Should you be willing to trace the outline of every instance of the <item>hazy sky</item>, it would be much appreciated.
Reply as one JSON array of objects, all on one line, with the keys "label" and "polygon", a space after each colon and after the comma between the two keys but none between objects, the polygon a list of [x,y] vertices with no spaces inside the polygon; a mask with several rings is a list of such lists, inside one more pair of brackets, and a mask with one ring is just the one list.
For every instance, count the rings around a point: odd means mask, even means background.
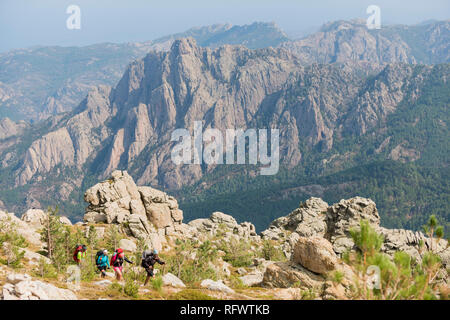
[{"label": "hazy sky", "polygon": [[[102,42],[121,42],[150,40],[172,33],[184,31],[192,27],[220,23],[247,24],[257,21],[274,21],[289,34],[319,26],[325,22],[340,19],[367,18],[366,9],[368,5],[375,4],[381,8],[381,22],[385,24],[399,23],[412,24],[431,19],[445,20],[449,18],[450,8],[450,0],[338,0],[220,0],[86,0],[0,0],[0,52],[12,49],[40,45],[84,45]],[[67,30],[66,21],[69,16],[66,12],[67,7],[72,4],[81,7],[81,30]]]}]

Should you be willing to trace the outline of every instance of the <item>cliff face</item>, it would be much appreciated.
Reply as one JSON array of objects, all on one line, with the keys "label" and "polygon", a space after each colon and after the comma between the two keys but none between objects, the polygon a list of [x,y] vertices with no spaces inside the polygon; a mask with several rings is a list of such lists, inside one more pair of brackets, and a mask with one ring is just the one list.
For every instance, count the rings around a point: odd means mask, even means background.
[{"label": "cliff face", "polygon": [[[215,168],[206,165],[175,166],[169,157],[173,145],[170,141],[171,132],[178,128],[187,128],[192,134],[194,121],[202,121],[204,129],[218,128],[224,136],[227,128],[280,128],[280,158],[282,167],[291,168],[301,163],[304,151],[325,152],[332,150],[335,140],[346,135],[361,136],[384,121],[389,114],[395,113],[400,103],[412,103],[421,96],[422,89],[434,77],[435,69],[439,69],[438,78],[449,65],[430,67],[397,64],[383,67],[375,64],[346,62],[341,64],[303,66],[299,57],[283,49],[250,50],[243,47],[225,46],[215,49],[198,47],[194,39],[175,40],[169,52],[153,52],[131,64],[115,88],[101,86],[91,91],[80,105],[71,113],[53,117],[23,133],[19,124],[16,132],[7,133],[15,136],[0,142],[0,151],[6,159],[1,167],[11,173],[16,186],[35,185],[50,176],[63,180],[71,186],[60,189],[62,198],[69,197],[65,193],[79,187],[86,174],[104,178],[116,169],[128,169],[140,184],[150,184],[176,190],[197,181]],[[16,139],[15,148],[10,144]]]}]

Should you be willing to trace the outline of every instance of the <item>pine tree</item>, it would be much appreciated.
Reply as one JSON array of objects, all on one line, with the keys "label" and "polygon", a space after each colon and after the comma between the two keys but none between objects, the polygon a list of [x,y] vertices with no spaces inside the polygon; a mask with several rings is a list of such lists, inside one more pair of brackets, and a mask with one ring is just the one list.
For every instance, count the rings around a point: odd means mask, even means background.
[{"label": "pine tree", "polygon": [[46,249],[48,258],[53,259],[58,236],[62,233],[63,226],[59,219],[58,212],[59,211],[58,207],[54,208],[49,207],[46,213],[46,215],[42,222],[43,226],[43,230],[41,232],[41,237],[42,241],[46,243]]}]

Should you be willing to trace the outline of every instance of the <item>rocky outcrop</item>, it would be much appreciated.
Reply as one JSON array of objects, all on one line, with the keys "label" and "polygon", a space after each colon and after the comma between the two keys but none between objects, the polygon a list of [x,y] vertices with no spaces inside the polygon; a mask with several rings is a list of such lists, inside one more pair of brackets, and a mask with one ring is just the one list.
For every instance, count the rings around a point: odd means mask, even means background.
[{"label": "rocky outcrop", "polygon": [[293,252],[292,261],[299,264],[312,271],[319,274],[324,274],[335,269],[338,262],[337,254],[333,251],[333,246],[326,239],[319,237],[314,237],[308,238],[304,237],[300,237],[295,246]]},{"label": "rocky outcrop", "polygon": [[43,244],[41,241],[41,237],[39,233],[27,223],[21,220],[14,215],[14,213],[8,213],[0,210],[0,223],[4,224],[10,228],[13,228],[18,234],[22,236],[30,243],[40,248]]},{"label": "rocky outcrop", "polygon": [[[113,171],[111,179],[96,185],[87,190],[85,194],[85,201],[89,203],[84,220],[90,222],[122,223],[128,220],[131,215],[147,220],[151,223],[158,229],[163,229],[181,223],[183,218],[182,211],[178,209],[177,201],[163,192],[149,187],[137,187],[134,181],[126,171]],[[142,230],[136,230],[137,233]]]},{"label": "rocky outcrop", "polygon": [[[161,250],[164,245],[169,245],[170,240],[178,238],[204,239],[208,236],[219,234],[226,240],[235,239],[250,239],[258,242],[260,238],[256,233],[254,225],[248,222],[238,223],[232,216],[219,212],[215,212],[207,219],[196,219],[187,224],[183,224],[183,212],[179,207],[176,199],[162,191],[146,186],[137,186],[131,176],[125,171],[114,171],[111,178],[95,185],[85,192],[85,201],[89,203],[84,218],[85,222],[93,224],[102,223],[120,225],[125,233],[132,237],[146,240],[149,247]],[[124,247],[135,248],[132,244],[124,241]]]},{"label": "rocky outcrop", "polygon": [[37,280],[33,280],[28,274],[16,274],[12,273],[7,276],[5,284],[2,289],[2,299],[5,300],[77,300],[77,296],[70,290],[56,287],[50,284]]},{"label": "rocky outcrop", "polygon": [[[288,215],[273,221],[269,228],[261,233],[262,239],[273,239],[282,241],[285,254],[289,257],[294,253],[293,259],[304,266],[314,267],[314,263],[324,259],[321,264],[330,266],[335,264],[335,259],[330,249],[339,256],[347,250],[355,248],[349,230],[359,228],[361,220],[366,220],[376,231],[384,236],[384,243],[381,250],[390,255],[399,250],[407,252],[416,259],[421,260],[421,253],[419,249],[419,244],[422,240],[428,249],[433,247],[433,251],[440,256],[446,266],[450,252],[450,248],[447,248],[447,240],[442,239],[438,242],[435,238],[432,247],[431,240],[422,233],[399,229],[388,229],[380,227],[380,217],[375,203],[370,199],[359,197],[355,197],[350,199],[344,200],[330,206],[318,198],[310,198],[297,209]],[[318,261],[309,261],[317,257]]]},{"label": "rocky outcrop", "polygon": [[320,288],[324,280],[323,277],[312,272],[301,266],[301,265],[289,262],[276,262],[278,263],[273,263],[268,266],[264,274],[263,280],[262,282],[264,286],[271,288],[289,288],[295,286],[312,289],[313,288]]},{"label": "rocky outcrop", "polygon": [[255,230],[255,226],[249,222],[245,222],[238,224],[236,220],[232,216],[225,214],[221,212],[215,212],[207,219],[198,219],[190,221],[188,225],[196,230],[201,234],[216,235],[219,231],[224,239],[229,239],[233,238],[238,239],[251,239],[257,241],[260,239]]},{"label": "rocky outcrop", "polygon": [[338,203],[331,206],[327,209],[326,218],[327,225],[326,236],[333,245],[334,250],[338,253],[342,253],[347,249],[351,249],[353,245],[350,234],[351,229],[359,227],[361,220],[367,220],[371,226],[378,228],[380,222],[380,218],[375,203],[369,199],[358,197],[357,197],[346,200],[342,200]]},{"label": "rocky outcrop", "polygon": [[[43,210],[39,209],[29,209],[21,216],[21,220],[25,222],[31,227],[36,230],[38,230],[43,228],[47,217],[47,215]],[[64,216],[60,216],[59,221],[63,224],[68,225],[72,225],[71,221],[68,218]]]},{"label": "rocky outcrop", "polygon": [[[0,140],[8,138],[12,136],[18,135],[21,134],[28,125],[23,121],[18,122],[18,123],[14,122],[8,118],[2,118],[4,119],[0,119]],[[2,99],[1,82],[0,84],[0,104]]]},{"label": "rocky outcrop", "polygon": [[[86,191],[85,196],[85,201],[89,203],[84,217],[84,221],[90,223],[97,223],[116,224],[121,226],[127,234],[135,238],[145,239],[149,247],[161,250],[163,245],[167,243],[167,238],[184,237],[192,234],[195,230],[189,226],[182,223],[183,219],[183,212],[179,209],[177,200],[161,191],[150,187],[142,186],[137,186],[131,176],[125,171],[114,171],[111,178],[95,185]],[[124,242],[124,246],[130,249],[136,247],[128,243]]]}]

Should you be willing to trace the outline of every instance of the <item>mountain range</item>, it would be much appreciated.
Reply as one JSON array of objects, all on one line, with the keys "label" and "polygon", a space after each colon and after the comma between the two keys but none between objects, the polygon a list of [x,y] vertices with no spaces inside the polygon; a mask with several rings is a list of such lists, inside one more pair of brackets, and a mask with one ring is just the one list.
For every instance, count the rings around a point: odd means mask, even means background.
[{"label": "mountain range", "polygon": [[[140,185],[150,185],[172,192],[179,200],[187,219],[205,217],[215,210],[231,213],[239,220],[253,220],[258,230],[265,228],[272,220],[297,207],[299,201],[316,195],[331,203],[356,194],[375,199],[385,226],[418,229],[432,212],[449,222],[448,124],[449,120],[449,21],[411,26],[392,26],[369,31],[361,21],[337,21],[323,26],[320,31],[299,40],[289,40],[276,25],[260,23],[239,27],[223,25],[192,29],[187,32],[146,43],[121,45],[106,44],[80,48],[41,48],[15,51],[0,56],[0,162],[0,198],[6,208],[19,212],[26,208],[59,205],[69,217],[79,219],[83,214],[82,190],[109,175],[116,169],[127,170]],[[280,172],[273,176],[259,176],[257,166],[174,165],[170,158],[172,131],[178,128],[193,130],[193,123],[202,120],[204,128],[216,128],[223,132],[229,128],[280,128]]]}]

